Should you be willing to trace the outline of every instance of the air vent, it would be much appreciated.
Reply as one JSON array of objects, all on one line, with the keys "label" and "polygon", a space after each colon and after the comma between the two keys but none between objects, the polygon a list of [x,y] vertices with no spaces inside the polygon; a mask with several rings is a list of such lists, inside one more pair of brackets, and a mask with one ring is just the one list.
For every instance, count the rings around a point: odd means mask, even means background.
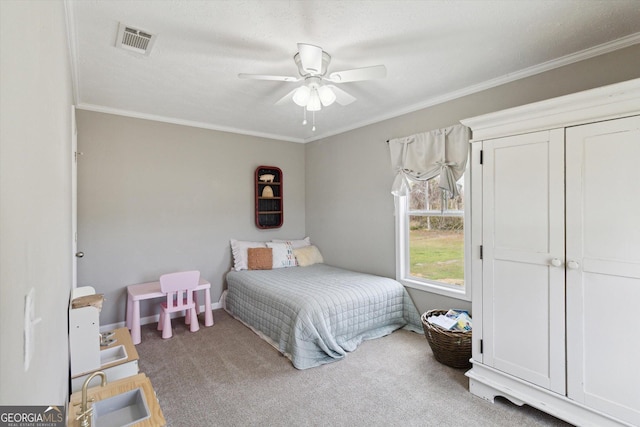
[{"label": "air vent", "polygon": [[118,34],[116,42],[116,47],[142,54],[148,56],[155,40],[156,36],[147,32],[120,23],[119,25]]}]

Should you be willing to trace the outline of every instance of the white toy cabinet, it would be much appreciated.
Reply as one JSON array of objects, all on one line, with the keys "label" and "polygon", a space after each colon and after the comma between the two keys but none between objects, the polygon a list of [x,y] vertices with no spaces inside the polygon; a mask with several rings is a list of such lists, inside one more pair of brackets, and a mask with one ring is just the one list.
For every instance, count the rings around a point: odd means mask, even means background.
[{"label": "white toy cabinet", "polygon": [[640,425],[640,141],[640,78],[629,81],[461,121],[472,129],[472,271],[473,311],[474,319],[472,368],[467,374],[471,392],[490,401],[501,395],[518,404],[528,404],[579,426]]}]

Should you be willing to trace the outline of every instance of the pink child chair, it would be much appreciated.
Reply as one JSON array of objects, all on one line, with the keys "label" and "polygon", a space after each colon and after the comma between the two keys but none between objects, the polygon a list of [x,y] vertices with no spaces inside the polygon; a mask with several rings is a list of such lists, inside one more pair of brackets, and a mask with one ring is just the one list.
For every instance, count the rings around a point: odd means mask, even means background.
[{"label": "pink child chair", "polygon": [[190,325],[190,331],[195,332],[199,330],[196,306],[193,298],[194,288],[198,286],[200,277],[200,271],[186,271],[184,272],[171,273],[160,276],[160,281],[161,291],[167,295],[167,300],[161,304],[160,316],[157,329],[162,331],[162,339],[172,338],[171,313],[185,310],[185,324]]}]

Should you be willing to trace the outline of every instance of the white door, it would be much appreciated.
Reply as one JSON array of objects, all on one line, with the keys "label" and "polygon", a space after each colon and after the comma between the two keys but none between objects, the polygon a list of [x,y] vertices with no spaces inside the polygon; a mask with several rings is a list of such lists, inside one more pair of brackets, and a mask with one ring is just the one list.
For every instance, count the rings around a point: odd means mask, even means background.
[{"label": "white door", "polygon": [[617,417],[633,425],[640,425],[640,170],[640,116],[568,128],[566,136],[567,248],[567,330],[568,396],[581,403]]},{"label": "white door", "polygon": [[483,333],[483,363],[502,371],[561,394],[565,393],[564,252],[564,130],[558,129],[491,140],[483,142]]}]

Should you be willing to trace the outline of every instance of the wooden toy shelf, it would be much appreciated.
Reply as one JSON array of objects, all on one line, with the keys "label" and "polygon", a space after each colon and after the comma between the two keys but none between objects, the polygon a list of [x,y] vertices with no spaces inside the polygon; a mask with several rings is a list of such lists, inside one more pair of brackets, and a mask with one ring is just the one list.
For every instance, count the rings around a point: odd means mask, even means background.
[{"label": "wooden toy shelf", "polygon": [[280,228],[283,223],[283,207],[282,172],[279,168],[272,166],[259,166],[255,171],[254,184],[255,182],[255,218],[256,226],[261,229]]}]

